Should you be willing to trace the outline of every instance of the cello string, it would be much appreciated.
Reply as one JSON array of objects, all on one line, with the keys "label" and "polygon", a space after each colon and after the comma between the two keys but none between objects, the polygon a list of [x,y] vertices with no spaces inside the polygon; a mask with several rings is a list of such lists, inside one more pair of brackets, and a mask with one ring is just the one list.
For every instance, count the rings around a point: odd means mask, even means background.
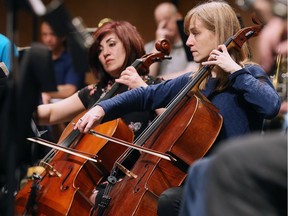
[{"label": "cello string", "polygon": [[[70,147],[71,147],[72,141],[81,133],[77,130],[73,130],[62,142],[58,144],[59,146]],[[41,161],[49,162],[55,155],[57,152],[57,150],[55,149],[53,149],[47,153]],[[44,140],[47,142],[50,142],[46,140]]]},{"label": "cello string", "polygon": [[53,149],[49,151],[48,154],[47,153],[41,161],[49,162],[51,158],[53,158],[56,153],[56,151],[57,150]]}]

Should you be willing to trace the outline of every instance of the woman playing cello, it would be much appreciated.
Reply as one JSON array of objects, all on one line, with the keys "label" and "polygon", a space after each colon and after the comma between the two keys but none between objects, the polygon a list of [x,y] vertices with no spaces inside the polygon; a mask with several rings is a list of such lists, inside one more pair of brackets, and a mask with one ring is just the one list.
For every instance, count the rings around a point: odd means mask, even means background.
[{"label": "woman playing cello", "polygon": [[[97,101],[101,98],[108,92],[115,81],[120,75],[124,78],[118,82],[125,85],[126,85],[125,89],[122,89],[122,92],[128,90],[128,86],[131,89],[142,86],[144,87],[150,84],[159,83],[161,79],[145,75],[141,76],[134,70],[122,72],[126,67],[131,65],[135,60],[141,57],[145,54],[142,38],[134,26],[125,21],[109,21],[98,28],[94,34],[94,38],[95,40],[89,51],[89,63],[93,73],[99,81],[97,84],[88,86],[71,96],[57,103],[42,105],[38,106],[37,115],[38,124],[45,125],[58,124],[56,123],[71,121],[76,115],[89,108]],[[135,137],[142,132],[149,123],[156,115],[155,111],[133,112],[123,117],[124,122],[134,131]],[[96,193],[90,198],[93,203],[95,200]]]},{"label": "woman playing cello", "polygon": [[[195,62],[205,65],[214,65],[209,74],[200,85],[199,89],[218,109],[223,118],[223,124],[220,132],[217,138],[216,145],[221,140],[239,136],[255,131],[260,131],[264,118],[273,118],[278,112],[280,105],[279,97],[265,72],[260,67],[249,60],[249,51],[245,43],[240,52],[229,52],[223,43],[231,36],[236,34],[240,30],[240,26],[236,14],[228,4],[223,2],[208,2],[200,5],[189,11],[185,18],[184,27],[189,36],[186,45],[190,48]],[[196,75],[192,73],[188,73],[173,80],[169,80],[156,85],[145,87],[137,88],[119,95],[111,99],[103,101],[89,111],[76,123],[75,128],[83,132],[89,132],[90,128],[102,122],[110,120],[134,111],[152,110],[166,106],[183,87],[187,83]],[[172,191],[164,192],[158,206],[158,215],[177,215],[180,203],[182,190],[176,192],[176,196],[169,200]],[[133,68],[127,68],[123,73],[133,71]],[[168,197],[168,202],[166,203],[165,197]],[[124,78],[120,77],[119,82]]]},{"label": "woman playing cello", "polygon": [[[112,85],[126,67],[131,65],[136,59],[142,57],[145,53],[143,46],[143,41],[136,28],[129,23],[124,21],[110,21],[98,28],[94,34],[95,41],[89,51],[89,63],[93,73],[99,81],[97,84],[87,86],[72,96],[58,103],[39,106],[37,112],[37,119],[39,124],[44,125],[70,121],[78,114],[89,108],[100,98],[104,96],[106,92],[108,92]],[[124,78],[118,82],[127,85],[130,89],[142,86],[144,87],[150,84],[156,83],[161,81],[160,79],[156,79],[149,76],[144,76],[140,77],[136,71],[127,71],[122,74]],[[151,111],[140,114],[142,115],[133,115],[134,119],[130,119],[132,115],[123,117],[125,121],[137,135],[145,128],[155,113]]]}]

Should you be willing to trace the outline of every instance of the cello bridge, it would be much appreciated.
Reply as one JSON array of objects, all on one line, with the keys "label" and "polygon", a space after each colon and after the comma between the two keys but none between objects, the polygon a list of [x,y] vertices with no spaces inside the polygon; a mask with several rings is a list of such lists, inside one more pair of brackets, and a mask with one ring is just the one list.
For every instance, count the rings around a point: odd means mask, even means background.
[{"label": "cello bridge", "polygon": [[117,162],[116,161],[116,166],[127,176],[130,178],[132,178],[136,179],[137,177],[138,176],[126,168],[121,164]]},{"label": "cello bridge", "polygon": [[57,171],[54,167],[47,163],[43,161],[40,161],[40,166],[43,166],[48,174],[51,176],[55,176],[55,175],[60,178],[62,176],[60,172]]}]

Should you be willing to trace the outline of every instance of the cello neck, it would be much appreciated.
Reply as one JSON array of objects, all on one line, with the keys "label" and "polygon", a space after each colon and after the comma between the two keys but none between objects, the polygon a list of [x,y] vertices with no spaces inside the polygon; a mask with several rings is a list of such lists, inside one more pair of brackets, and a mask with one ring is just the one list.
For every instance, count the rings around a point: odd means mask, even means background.
[{"label": "cello neck", "polygon": [[[124,88],[126,87],[122,84],[118,83],[115,82],[112,86],[110,90],[102,97],[98,100],[96,101],[92,107],[96,106],[98,103],[104,100],[111,98],[117,94],[117,92],[121,91],[123,87]],[[137,59],[132,63],[131,67],[132,66],[137,70],[140,66],[141,68],[141,65],[143,61],[141,59]]]}]

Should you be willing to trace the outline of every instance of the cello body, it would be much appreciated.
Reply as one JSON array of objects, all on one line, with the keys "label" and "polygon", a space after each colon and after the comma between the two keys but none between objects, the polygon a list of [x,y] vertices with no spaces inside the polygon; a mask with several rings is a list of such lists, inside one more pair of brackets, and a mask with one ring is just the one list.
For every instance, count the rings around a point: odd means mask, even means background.
[{"label": "cello body", "polygon": [[[218,111],[210,102],[195,95],[191,98],[187,98],[180,103],[175,108],[176,111],[167,116],[161,125],[145,143],[144,146],[152,149],[170,154],[178,160],[174,163],[143,152],[132,169],[131,172],[137,175],[137,178],[129,178],[127,176],[113,186],[110,195],[111,199],[108,206],[104,211],[104,215],[114,216],[119,215],[157,215],[157,201],[160,194],[165,190],[169,188],[181,185],[186,177],[186,169],[196,160],[204,156],[214,142],[222,126],[222,118]],[[94,215],[98,215],[99,208]]]},{"label": "cello body", "polygon": [[[97,163],[92,162],[76,156],[61,152],[57,152],[49,163],[50,166],[42,173],[38,180],[29,180],[26,184],[17,194],[15,198],[15,209],[16,215],[63,215],[91,215],[93,211],[94,205],[88,200],[95,186],[101,182],[103,178],[109,174],[114,162],[127,148],[96,137],[92,137],[88,135],[84,135],[81,139],[77,139],[72,143],[70,147],[96,156]],[[95,130],[110,136],[125,138],[127,141],[132,142],[134,137],[133,133],[122,120],[118,119],[106,123],[101,126],[96,126]],[[73,130],[73,126],[71,122],[66,128],[60,139],[60,144],[65,139],[65,135]],[[111,149],[116,150],[111,152]]]}]

